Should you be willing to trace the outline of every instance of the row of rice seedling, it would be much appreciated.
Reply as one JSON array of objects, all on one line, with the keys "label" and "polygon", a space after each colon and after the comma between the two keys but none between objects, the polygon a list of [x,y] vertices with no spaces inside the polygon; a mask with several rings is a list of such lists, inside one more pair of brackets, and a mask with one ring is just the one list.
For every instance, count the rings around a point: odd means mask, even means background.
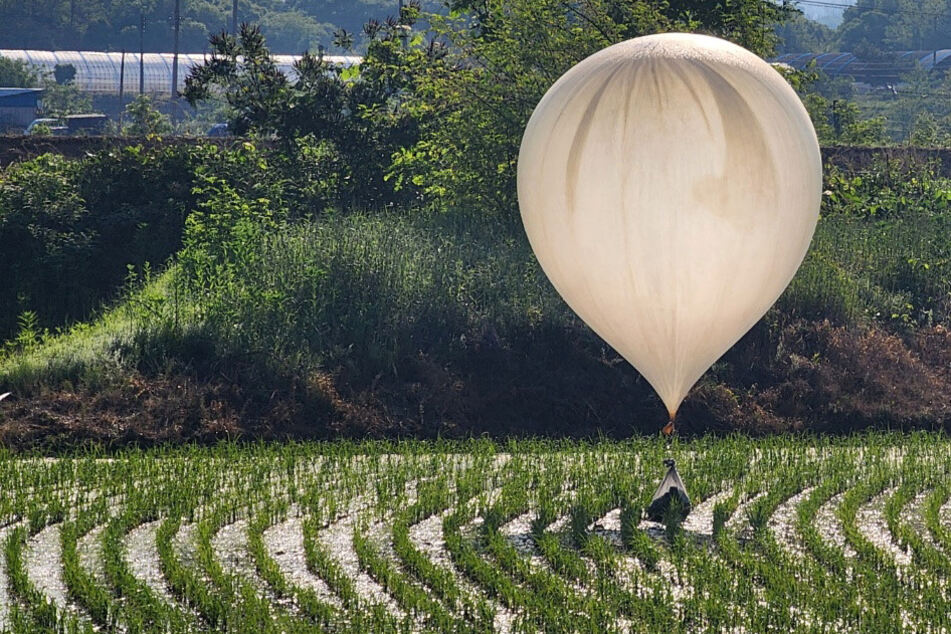
[{"label": "row of rice seedling", "polygon": [[[449,631],[810,631],[814,630],[937,631],[948,626],[951,518],[949,514],[951,443],[941,435],[869,435],[846,438],[702,438],[667,446],[653,439],[588,444],[544,441],[444,443],[303,443],[130,451],[110,456],[88,451],[53,460],[0,454],[0,518],[5,526],[1,631],[260,631],[264,632]],[[643,516],[667,455],[674,456],[693,497],[694,515],[685,524],[648,522]],[[34,562],[38,535],[57,540],[56,564],[67,597],[52,597]],[[299,550],[295,571],[269,535],[285,531]],[[154,534],[153,553],[132,551],[129,536],[142,525]],[[145,579],[134,559],[148,556],[162,576]]]}]

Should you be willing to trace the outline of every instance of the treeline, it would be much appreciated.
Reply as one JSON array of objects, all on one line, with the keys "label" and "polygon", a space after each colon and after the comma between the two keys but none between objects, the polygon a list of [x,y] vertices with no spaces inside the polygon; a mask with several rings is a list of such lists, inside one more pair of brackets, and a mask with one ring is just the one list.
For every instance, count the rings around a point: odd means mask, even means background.
[{"label": "treeline", "polygon": [[825,52],[848,51],[867,58],[887,61],[889,52],[909,50],[929,50],[951,48],[951,0],[858,0],[854,5],[843,9],[841,23],[834,29],[800,15],[776,28],[782,40],[780,52]]},{"label": "treeline", "polygon": [[774,23],[787,17],[788,10],[770,0],[736,0],[723,7],[703,0],[682,0],[676,3],[647,0],[589,0],[567,3],[562,0],[447,0],[445,16],[426,15],[418,4],[408,3],[397,20],[366,24],[367,49],[360,67],[344,69],[327,64],[321,56],[306,55],[296,65],[294,83],[277,70],[262,30],[247,25],[238,36],[212,36],[208,61],[192,70],[183,93],[193,106],[213,98],[226,100],[230,114],[229,125],[234,132],[288,140],[309,137],[326,144],[339,158],[341,177],[360,184],[353,201],[358,206],[402,205],[421,199],[437,200],[449,206],[478,208],[487,213],[511,214],[515,206],[515,166],[522,133],[534,108],[550,85],[577,62],[612,44],[646,34],[675,31],[696,31],[719,35],[766,57],[775,49]]},{"label": "treeline", "polygon": [[[175,0],[0,0],[0,39],[3,48],[51,50],[140,50],[140,35],[146,52],[170,52],[173,48],[173,21]],[[320,47],[332,48],[335,30],[342,29],[357,34],[369,19],[382,20],[398,12],[398,0],[238,0],[238,21],[259,24],[275,53],[297,54]],[[211,34],[231,29],[233,0],[181,0],[181,51],[200,52],[205,50]],[[437,9],[439,2],[426,2],[429,8]]]}]

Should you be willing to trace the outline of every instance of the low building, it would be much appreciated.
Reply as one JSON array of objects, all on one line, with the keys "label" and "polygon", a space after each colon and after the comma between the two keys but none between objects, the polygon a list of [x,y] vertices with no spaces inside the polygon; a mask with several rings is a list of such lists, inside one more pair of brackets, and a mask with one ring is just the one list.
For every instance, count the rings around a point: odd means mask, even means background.
[{"label": "low building", "polygon": [[37,116],[40,107],[43,90],[34,88],[0,88],[0,131],[8,133],[21,133]]}]

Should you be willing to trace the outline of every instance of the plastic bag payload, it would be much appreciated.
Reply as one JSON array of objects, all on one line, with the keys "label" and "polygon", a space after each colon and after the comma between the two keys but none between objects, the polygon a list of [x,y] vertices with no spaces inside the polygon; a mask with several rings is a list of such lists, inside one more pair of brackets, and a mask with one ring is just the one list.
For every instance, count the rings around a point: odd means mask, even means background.
[{"label": "plastic bag payload", "polygon": [[675,518],[679,524],[686,518],[692,508],[689,496],[676,468],[675,460],[669,459],[663,462],[668,467],[668,471],[655,492],[647,511],[648,520],[665,523],[668,519],[668,513],[672,508],[679,516]]},{"label": "plastic bag payload", "polygon": [[551,87],[535,109],[522,139],[518,167],[518,197],[525,230],[544,272],[572,309],[600,336],[638,369],[663,399],[672,420],[684,396],[701,375],[760,318],[786,288],[804,258],[816,226],[823,186],[819,146],[809,115],[788,82],[762,59],[738,46],[713,37],[687,34],[660,34],[633,39],[602,50],[574,66]]}]

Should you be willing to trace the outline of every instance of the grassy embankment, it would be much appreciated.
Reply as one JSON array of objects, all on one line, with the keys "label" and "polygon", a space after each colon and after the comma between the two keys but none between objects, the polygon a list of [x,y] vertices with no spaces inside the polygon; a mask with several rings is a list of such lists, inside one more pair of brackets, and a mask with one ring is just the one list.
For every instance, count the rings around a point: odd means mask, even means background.
[{"label": "grassy embankment", "polygon": [[[7,345],[0,359],[0,388],[15,392],[0,410],[0,440],[16,444],[92,439],[125,442],[247,435],[261,437],[351,435],[586,434],[629,435],[633,430],[654,431],[663,421],[662,408],[648,385],[564,307],[536,264],[513,212],[509,217],[428,208],[372,213],[327,210],[327,183],[320,178],[319,156],[309,165],[245,146],[232,152],[169,149],[138,155],[130,150],[68,163],[39,159],[8,168],[0,179],[0,232],[19,246],[1,255],[5,278],[14,280],[15,297],[5,299]],[[840,431],[864,427],[946,428],[951,419],[951,336],[947,330],[951,308],[951,180],[922,165],[879,164],[855,173],[829,168],[822,218],[807,262],[777,306],[704,377],[682,408],[681,429],[760,432],[801,429]],[[73,251],[48,249],[50,234]],[[69,272],[95,271],[94,284]],[[70,325],[50,335],[43,326]],[[137,266],[123,282],[126,262]],[[143,177],[152,178],[142,190],[134,184]],[[51,290],[48,279],[65,281]]]}]

